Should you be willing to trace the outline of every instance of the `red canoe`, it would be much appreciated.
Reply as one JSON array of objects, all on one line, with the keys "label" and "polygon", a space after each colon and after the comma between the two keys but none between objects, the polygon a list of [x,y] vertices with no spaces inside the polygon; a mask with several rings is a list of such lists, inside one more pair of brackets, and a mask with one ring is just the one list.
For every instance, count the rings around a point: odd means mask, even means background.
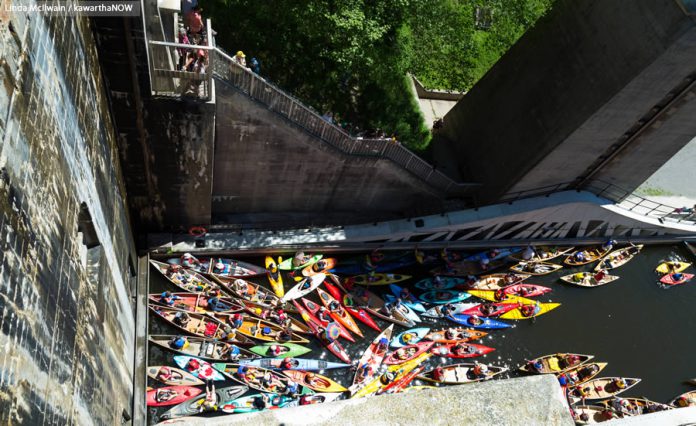
[{"label": "red canoe", "polygon": [[350,364],[351,360],[347,352],[338,341],[329,341],[325,336],[326,332],[317,319],[315,318],[294,299],[293,303],[304,320],[311,329],[312,329],[313,333],[322,344],[339,359],[346,363]]},{"label": "red canoe", "polygon": [[[424,342],[420,342],[415,344],[402,347],[391,353],[383,359],[383,364],[388,365],[393,365],[402,364],[411,360],[430,349],[435,343],[431,341]],[[401,354],[405,354],[403,358],[398,357]]]},{"label": "red canoe", "polygon": [[[301,298],[302,301],[310,315],[312,319],[324,328],[327,326],[330,321],[328,321],[320,317],[318,313],[321,306],[305,298]],[[335,320],[333,321],[338,327],[340,331],[340,337],[344,338],[352,342],[356,342],[352,336],[346,328],[332,316],[330,317]],[[329,312],[327,308],[326,312]]]},{"label": "red canoe", "polygon": [[508,286],[503,288],[504,294],[525,297],[534,297],[539,296],[552,291],[551,288],[538,285],[534,284],[516,284]]},{"label": "red canoe", "polygon": [[420,374],[425,370],[425,366],[419,366],[401,378],[393,382],[376,392],[376,395],[387,394],[399,393],[405,388]]},{"label": "red canoe", "polygon": [[340,301],[345,309],[356,319],[368,326],[379,332],[382,331],[370,315],[362,308],[356,306],[351,296],[346,294],[342,294],[338,287],[325,280],[324,285],[327,290],[335,299]]},{"label": "red canoe", "polygon": [[190,386],[169,386],[147,391],[146,398],[147,406],[153,406],[157,407],[162,406],[166,406],[179,404],[197,396],[203,392],[201,389]]},{"label": "red canoe", "polygon": [[462,314],[469,315],[475,315],[481,317],[494,317],[499,316],[507,312],[519,307],[519,303],[493,303],[492,305],[496,309],[491,313],[487,315],[481,311],[483,304],[478,305],[462,312]]},{"label": "red canoe", "polygon": [[683,284],[691,280],[694,276],[694,274],[682,273],[682,277],[679,281],[674,280],[673,275],[671,274],[664,275],[661,279],[660,277],[660,282],[664,283],[664,284],[672,286]]},{"label": "red canoe", "polygon": [[[494,351],[495,349],[487,346],[469,343],[459,342],[457,343],[451,343],[437,346],[431,349],[430,353],[437,356],[452,358],[471,358],[481,356]],[[458,345],[460,345],[461,350],[459,351],[453,348]]]}]

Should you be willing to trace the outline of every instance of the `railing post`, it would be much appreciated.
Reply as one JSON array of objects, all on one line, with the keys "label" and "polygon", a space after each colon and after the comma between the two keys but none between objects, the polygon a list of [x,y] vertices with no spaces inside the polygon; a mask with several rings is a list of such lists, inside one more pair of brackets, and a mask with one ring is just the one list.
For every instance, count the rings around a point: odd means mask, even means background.
[{"label": "railing post", "polygon": [[207,85],[207,96],[208,100],[213,99],[212,89],[212,81],[214,66],[214,60],[215,52],[213,49],[213,38],[211,20],[207,18],[206,22],[207,40],[207,45],[210,49],[206,52],[208,57],[208,66],[206,70],[207,76],[206,87]]}]

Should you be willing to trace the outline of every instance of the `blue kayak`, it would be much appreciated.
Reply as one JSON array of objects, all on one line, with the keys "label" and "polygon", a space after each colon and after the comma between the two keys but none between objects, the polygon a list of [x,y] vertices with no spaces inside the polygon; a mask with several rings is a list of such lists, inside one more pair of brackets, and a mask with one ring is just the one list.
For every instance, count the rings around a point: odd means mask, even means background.
[{"label": "blue kayak", "polygon": [[468,321],[473,316],[462,314],[455,314],[446,318],[456,323],[470,327],[476,329],[502,329],[509,328],[512,326],[507,323],[489,318],[477,317],[481,324],[472,323]]},{"label": "blue kayak", "polygon": [[484,259],[495,260],[502,259],[507,257],[518,252],[522,251],[522,247],[514,247],[510,248],[495,249],[496,253],[492,253],[494,250],[489,250],[475,254],[469,256],[464,258],[464,260],[478,262]]},{"label": "blue kayak", "polygon": [[472,296],[465,291],[461,291],[451,290],[443,289],[445,290],[432,290],[422,294],[418,297],[423,301],[434,304],[441,304],[456,303],[467,299]]},{"label": "blue kayak", "polygon": [[393,348],[400,348],[407,345],[418,343],[422,338],[430,332],[430,328],[424,327],[422,328],[414,328],[404,331],[396,336],[391,340],[390,345]]},{"label": "blue kayak", "polygon": [[402,299],[402,303],[406,304],[408,306],[412,309],[418,312],[425,312],[426,308],[420,303],[414,295],[409,292],[410,296],[409,298],[402,298],[401,295],[403,288],[395,284],[390,284],[389,287],[395,297]]}]

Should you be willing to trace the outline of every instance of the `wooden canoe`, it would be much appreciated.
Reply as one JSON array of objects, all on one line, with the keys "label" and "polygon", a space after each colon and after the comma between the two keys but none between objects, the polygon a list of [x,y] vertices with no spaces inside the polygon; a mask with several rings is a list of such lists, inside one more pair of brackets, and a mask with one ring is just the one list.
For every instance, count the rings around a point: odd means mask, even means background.
[{"label": "wooden canoe", "polygon": [[478,375],[474,373],[476,365],[475,363],[462,363],[449,365],[442,367],[443,373],[441,380],[436,380],[433,376],[434,369],[428,371],[421,374],[418,378],[425,381],[443,384],[460,384],[477,382],[491,379],[495,376],[508,371],[508,367],[503,367],[491,365],[487,365],[487,371]]},{"label": "wooden canoe", "polygon": [[[222,381],[226,379],[220,372],[213,368],[212,364],[195,357],[180,355],[175,355],[173,359],[177,366],[187,371],[202,380],[211,379],[215,381]],[[189,363],[195,360],[199,366],[194,369],[189,366]]]},{"label": "wooden canoe", "polygon": [[531,258],[527,259],[524,258],[525,250],[509,256],[512,259],[519,262],[546,262],[567,254],[573,251],[574,247],[541,246],[540,246],[534,247],[534,254]]},{"label": "wooden canoe", "polygon": [[571,284],[583,287],[596,287],[604,285],[616,280],[619,278],[618,276],[606,274],[598,281],[596,280],[597,273],[589,272],[580,272],[572,274],[566,275],[561,277],[561,280]]},{"label": "wooden canoe", "polygon": [[[479,339],[487,335],[488,333],[471,329],[459,327],[458,327],[433,331],[427,334],[423,338],[423,340],[427,340],[439,343],[443,343],[468,342]],[[448,330],[452,332],[452,334],[449,339],[447,334]]]},{"label": "wooden canoe", "polygon": [[687,262],[675,261],[668,261],[660,263],[656,268],[655,271],[662,274],[674,273],[675,272],[681,272],[688,268],[692,264]]},{"label": "wooden canoe", "polygon": [[[363,338],[363,335],[356,323],[350,315],[340,303],[327,292],[319,288],[318,287],[317,293],[323,305],[328,309],[331,316],[349,330]],[[331,307],[332,303],[337,308],[332,311]]]},{"label": "wooden canoe", "polygon": [[187,292],[196,293],[205,292],[210,290],[219,288],[219,286],[198,273],[184,268],[154,260],[150,260],[150,262],[166,279],[177,287]]},{"label": "wooden canoe", "polygon": [[236,278],[217,276],[213,277],[221,284],[223,289],[230,293],[234,296],[264,308],[272,308],[282,306],[281,299],[276,296],[273,291],[262,286],[240,278]]},{"label": "wooden canoe", "polygon": [[674,409],[672,406],[665,404],[649,400],[647,398],[639,397],[626,397],[616,398],[616,397],[609,400],[599,401],[597,404],[608,409],[612,409],[626,416],[635,416],[660,411],[664,411]]},{"label": "wooden canoe", "polygon": [[615,250],[606,255],[595,267],[595,271],[598,271],[602,269],[609,270],[617,268],[625,264],[639,254],[644,245],[640,243],[639,245],[631,246]]},{"label": "wooden canoe", "polygon": [[169,343],[177,335],[149,335],[149,341],[165,349],[179,354],[197,357],[208,360],[225,361],[235,361],[244,358],[250,359],[259,357],[259,356],[247,350],[232,344],[217,340],[198,337],[193,337],[187,336],[188,346],[181,349],[175,349],[171,347]]},{"label": "wooden canoe", "polygon": [[[330,322],[335,322],[340,331],[340,337],[355,343],[355,340],[345,326],[340,322],[336,322],[335,315],[331,315],[331,312],[316,303],[305,298],[301,298],[301,300],[308,312],[314,322],[318,323],[321,327],[326,328]],[[308,326],[312,327],[309,323]]]},{"label": "wooden canoe", "polygon": [[679,408],[692,406],[696,406],[696,391],[689,391],[678,396],[671,400],[668,404],[674,407]]},{"label": "wooden canoe", "polygon": [[573,405],[571,408],[571,412],[574,422],[578,425],[583,425],[599,423],[613,419],[619,418],[619,415],[612,410],[607,409],[599,405]]},{"label": "wooden canoe", "polygon": [[283,278],[277,265],[272,256],[265,256],[265,265],[267,272],[267,276],[272,289],[277,297],[281,298],[285,295],[283,283]]},{"label": "wooden canoe", "polygon": [[390,325],[375,338],[362,354],[357,364],[357,368],[353,380],[352,384],[349,389],[352,394],[356,393],[359,389],[371,380],[377,372],[387,353],[394,326]]},{"label": "wooden canoe", "polygon": [[[175,367],[163,366],[149,366],[147,370],[147,375],[152,379],[163,383],[167,385],[180,386],[194,386],[203,385],[204,382],[187,371]],[[160,373],[165,373],[163,369],[168,369],[170,373],[167,379]]]},{"label": "wooden canoe", "polygon": [[312,292],[320,286],[326,278],[326,274],[318,274],[308,277],[298,283],[289,290],[282,299],[283,302],[294,300],[307,295]]},{"label": "wooden canoe", "polygon": [[568,385],[573,386],[587,382],[597,376],[608,364],[603,362],[587,362],[559,373],[560,372],[555,373],[557,377],[565,376],[568,380]]},{"label": "wooden canoe", "polygon": [[[237,299],[237,304],[244,310],[254,317],[269,321],[280,326],[276,316],[277,316],[276,309],[269,309],[258,306],[246,301]],[[311,329],[301,321],[293,317],[288,316],[288,321],[289,319],[291,329],[294,333],[305,334],[311,334]],[[285,310],[287,314],[287,309],[285,309]]]},{"label": "wooden canoe", "polygon": [[146,405],[149,406],[159,407],[179,404],[190,399],[194,398],[203,392],[201,389],[191,386],[167,386],[147,391],[146,396]]},{"label": "wooden canoe", "polygon": [[283,370],[283,374],[287,376],[297,383],[318,392],[330,393],[343,392],[347,390],[344,386],[325,376],[312,372],[297,370]]},{"label": "wooden canoe", "polygon": [[[269,393],[282,392],[287,388],[289,378],[282,374],[265,368],[249,366],[241,366],[239,364],[223,363],[217,363],[212,366],[227,377],[250,388]],[[238,372],[240,367],[244,367],[246,370],[245,377]],[[270,381],[266,382],[263,381],[264,376],[270,377]]]},{"label": "wooden canoe", "polygon": [[[222,323],[209,316],[205,315],[182,311],[176,309],[153,305],[149,305],[150,310],[168,323],[176,328],[192,335],[204,338],[216,339],[237,345],[250,345],[255,342],[242,334],[226,329]],[[187,314],[190,319],[186,326],[181,326],[176,323],[175,317],[178,312],[183,312]]]},{"label": "wooden canoe", "polygon": [[[187,401],[172,408],[159,416],[159,420],[167,420],[185,416],[190,416],[198,414],[202,412],[208,411],[203,404],[206,398],[206,395],[201,395],[191,400]],[[214,405],[216,407],[226,401],[229,401],[234,399],[245,393],[249,389],[245,386],[230,386],[232,387],[216,388]]]},{"label": "wooden canoe", "polygon": [[[221,258],[209,258],[205,259],[201,259],[201,263],[204,268],[207,264],[208,269],[207,273],[213,276],[229,277],[234,278],[247,278],[256,277],[264,274],[268,271],[265,268],[246,262],[233,259]],[[218,264],[222,264],[222,268],[217,267]]]},{"label": "wooden canoe", "polygon": [[476,357],[485,355],[495,350],[494,348],[482,345],[463,342],[440,344],[430,349],[430,353],[437,356],[451,358],[459,359]]},{"label": "wooden canoe", "polygon": [[[271,322],[245,315],[243,315],[243,321],[241,326],[237,327],[237,331],[242,334],[251,338],[263,341],[270,342],[294,343],[303,344],[310,343],[307,339],[293,332],[289,340],[281,340],[281,334],[283,328]],[[223,324],[230,324],[231,318],[233,314],[216,313],[212,315]]]},{"label": "wooden canoe", "polygon": [[512,271],[523,274],[527,274],[535,276],[540,276],[549,274],[558,270],[564,266],[556,264],[543,262],[521,262],[517,264],[510,267]]},{"label": "wooden canoe", "polygon": [[[612,247],[604,248],[600,246],[598,247],[592,247],[574,251],[565,258],[563,263],[569,266],[580,266],[592,263],[600,259],[601,259],[609,253]],[[583,260],[576,260],[577,253],[581,253],[585,256]]]},{"label": "wooden canoe", "polygon": [[[162,301],[161,294],[149,294],[148,297],[149,303],[161,305],[166,307],[170,307],[191,312],[204,313],[213,311],[209,309],[206,296],[202,293],[177,292],[179,293],[171,293],[172,297],[176,297],[172,305],[170,305]],[[223,297],[219,299],[222,304],[226,305],[230,308],[221,312],[237,312],[242,309],[237,304],[235,299]]]},{"label": "wooden canoe", "polygon": [[531,305],[522,305],[512,310],[501,315],[500,316],[501,319],[515,320],[519,320],[530,319],[543,315],[555,309],[561,305],[560,303],[535,303],[533,311],[529,314],[525,314],[525,309],[528,309],[527,306],[533,306]]},{"label": "wooden canoe", "polygon": [[[562,373],[586,363],[595,357],[593,355],[589,355],[573,353],[558,353],[554,354],[546,355],[531,360],[518,369],[524,372],[536,374]],[[541,362],[541,369],[538,370],[533,367],[536,362]]]},{"label": "wooden canoe", "polygon": [[520,283],[531,277],[531,274],[523,274],[511,272],[505,273],[498,273],[481,276],[479,280],[469,287],[472,289],[484,289],[493,290]]},{"label": "wooden canoe", "polygon": [[431,348],[434,344],[434,342],[428,341],[423,341],[415,344],[402,347],[394,351],[385,357],[383,361],[384,365],[396,365],[405,363],[417,357]]},{"label": "wooden canoe", "polygon": [[[642,379],[636,378],[605,377],[601,378],[596,378],[577,386],[568,389],[568,394],[569,398],[583,398],[586,400],[601,399],[605,399],[622,393],[639,383]],[[621,380],[625,383],[624,387],[617,386],[616,380]],[[581,389],[584,394],[583,396],[581,393]]]}]

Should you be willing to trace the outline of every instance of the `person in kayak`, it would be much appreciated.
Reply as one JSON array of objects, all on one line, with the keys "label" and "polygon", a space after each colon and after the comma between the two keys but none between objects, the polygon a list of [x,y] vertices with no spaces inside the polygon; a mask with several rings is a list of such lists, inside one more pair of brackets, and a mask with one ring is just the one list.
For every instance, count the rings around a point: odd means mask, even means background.
[{"label": "person in kayak", "polygon": [[265,394],[261,394],[257,396],[256,396],[253,401],[253,408],[259,411],[265,410],[268,406],[269,401],[267,395]]},{"label": "person in kayak", "polygon": [[281,363],[281,368],[286,370],[290,370],[295,368],[299,366],[299,362],[289,357],[285,357]]},{"label": "person in kayak", "polygon": [[179,336],[181,335],[171,338],[168,343],[170,348],[177,350],[185,349],[189,346],[189,342],[185,336]]},{"label": "person in kayak", "polygon": [[380,381],[385,387],[394,381],[396,377],[396,373],[392,371],[387,371],[380,377]]},{"label": "person in kayak", "polygon": [[286,395],[294,398],[295,397],[299,394],[299,385],[295,382],[291,380],[289,380],[285,389],[285,393]]},{"label": "person in kayak", "polygon": [[452,348],[451,352],[456,355],[466,355],[476,353],[476,349],[472,346],[464,343],[459,343],[452,347]]},{"label": "person in kayak", "polygon": [[586,256],[584,251],[579,251],[575,253],[574,258],[575,262],[578,263],[583,262],[586,260]]},{"label": "person in kayak", "polygon": [[466,321],[467,323],[468,324],[472,326],[478,326],[483,324],[484,322],[485,321],[475,315],[471,315],[473,316],[468,317]]},{"label": "person in kayak", "polygon": [[333,320],[330,315],[330,311],[324,307],[320,307],[317,313],[317,316],[320,321],[329,323],[333,321]]},{"label": "person in kayak", "polygon": [[173,373],[170,367],[164,366],[162,366],[158,371],[156,378],[158,380],[165,383],[173,379]]},{"label": "person in kayak", "polygon": [[274,344],[269,347],[269,352],[275,357],[276,357],[286,352],[288,352],[287,351],[283,345],[278,345]]},{"label": "person in kayak", "polygon": [[182,328],[186,328],[189,323],[191,318],[190,317],[187,312],[177,312],[174,316],[173,321],[175,324]]},{"label": "person in kayak", "polygon": [[217,395],[216,395],[214,382],[210,381],[212,382],[206,384],[206,394],[205,398],[201,403],[199,407],[199,412],[216,411],[218,407],[216,406],[217,400]]},{"label": "person in kayak", "polygon": [[174,295],[170,292],[169,291],[165,291],[160,295],[160,299],[159,302],[167,306],[174,306],[176,301],[181,299],[178,295]]},{"label": "person in kayak", "polygon": [[432,373],[432,377],[434,381],[440,382],[444,381],[445,372],[443,368],[441,366],[437,366],[433,371]]},{"label": "person in kayak", "polygon": [[680,282],[684,277],[685,276],[681,273],[679,272],[675,272],[671,274],[671,277],[674,282]]},{"label": "person in kayak", "polygon": [[527,318],[532,317],[535,315],[536,311],[536,306],[534,305],[529,304],[527,305],[522,305],[519,309],[522,316]]},{"label": "person in kayak", "polygon": [[293,266],[297,268],[304,264],[308,262],[309,258],[309,257],[305,255],[302,251],[299,251],[295,253],[295,254],[292,261]]},{"label": "person in kayak", "polygon": [[503,289],[496,289],[494,293],[494,299],[498,302],[500,302],[506,300],[508,297]]},{"label": "person in kayak", "polygon": [[495,313],[496,311],[496,306],[489,302],[484,302],[483,304],[482,302],[480,309],[479,309],[482,314],[483,315],[487,317]]},{"label": "person in kayak", "polygon": [[486,378],[488,374],[488,366],[485,364],[477,362],[475,362],[475,365],[472,371],[475,377],[475,378],[479,379]]}]

